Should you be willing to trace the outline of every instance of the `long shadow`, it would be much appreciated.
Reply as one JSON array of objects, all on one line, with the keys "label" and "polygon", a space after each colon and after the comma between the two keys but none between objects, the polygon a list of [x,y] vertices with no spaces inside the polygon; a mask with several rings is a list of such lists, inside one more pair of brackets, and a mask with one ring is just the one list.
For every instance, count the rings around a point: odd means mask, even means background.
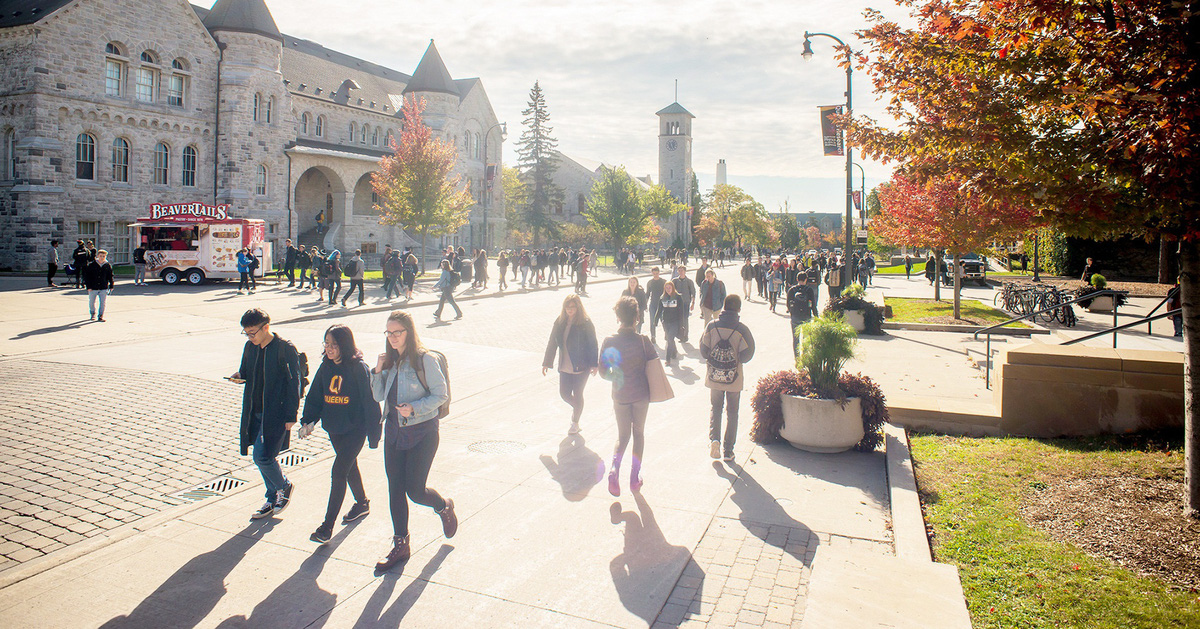
[{"label": "long shadow", "polygon": [[563,495],[568,501],[577,502],[583,500],[594,486],[604,477],[605,466],[600,456],[588,448],[582,435],[569,435],[559,443],[558,460],[548,455],[541,455],[540,460],[556,482],[560,484]]},{"label": "long shadow", "polygon": [[8,340],[18,340],[30,337],[73,329],[84,326],[93,322],[89,320],[81,320],[66,324],[31,330],[19,333]]},{"label": "long shadow", "polygon": [[1090,437],[1043,439],[1038,439],[1039,442],[1065,451],[1086,453],[1099,452],[1154,452],[1183,451],[1185,435],[1183,427],[1148,431],[1118,435],[1102,435]]},{"label": "long shadow", "polygon": [[444,543],[437,552],[408,586],[403,590],[390,607],[385,610],[384,606],[391,597],[397,581],[401,576],[400,572],[388,572],[383,575],[382,581],[371,595],[354,627],[399,627],[405,616],[419,598],[442,563],[455,547]]},{"label": "long shadow", "polygon": [[111,629],[137,627],[156,628],[168,626],[175,627],[195,627],[202,622],[226,593],[225,579],[259,540],[276,525],[275,519],[252,523],[216,548],[193,558],[181,567],[127,615],[115,617],[104,624],[101,628]]},{"label": "long shadow", "polygon": [[[886,454],[882,449],[871,452],[849,451],[837,454],[823,454],[804,452],[783,442],[760,446],[760,450],[773,462],[797,474],[821,480],[831,484],[859,489],[878,505],[888,506],[890,499],[885,474],[881,472],[878,476],[860,473],[862,469],[867,468],[882,470],[886,468]],[[861,459],[874,460],[869,466],[864,466]],[[738,468],[739,474],[744,470]]]},{"label": "long shadow", "polygon": [[692,367],[684,365],[670,365],[668,375],[674,379],[678,380],[685,385],[691,385],[698,381],[700,377]]},{"label": "long shadow", "polygon": [[[623,511],[619,500],[610,506],[611,523],[625,525],[623,552],[610,561],[610,571],[621,602],[625,608],[646,621],[648,626],[653,624],[682,572],[692,559],[688,548],[669,544],[656,521],[652,510],[639,491],[632,493],[638,511]],[[700,571],[698,577],[701,590],[705,574]]]},{"label": "long shadow", "polygon": [[738,520],[746,529],[767,544],[784,550],[802,563],[805,561],[805,552],[791,551],[787,550],[787,541],[792,535],[782,538],[769,532],[769,526],[782,526],[799,531],[799,538],[813,539],[812,532],[808,526],[794,519],[780,506],[775,497],[765,490],[747,470],[737,463],[726,463],[736,473],[731,473],[719,462],[713,462],[713,466],[719,476],[730,482],[733,488],[731,499],[742,510]]},{"label": "long shadow", "polygon": [[284,626],[288,625],[316,629],[324,625],[328,617],[328,613],[337,604],[337,595],[320,588],[316,581],[334,550],[362,520],[358,520],[344,527],[326,544],[318,548],[309,558],[305,559],[295,573],[278,586],[254,607],[249,617],[239,615],[226,619],[218,625],[218,629],[230,629],[244,627]]}]

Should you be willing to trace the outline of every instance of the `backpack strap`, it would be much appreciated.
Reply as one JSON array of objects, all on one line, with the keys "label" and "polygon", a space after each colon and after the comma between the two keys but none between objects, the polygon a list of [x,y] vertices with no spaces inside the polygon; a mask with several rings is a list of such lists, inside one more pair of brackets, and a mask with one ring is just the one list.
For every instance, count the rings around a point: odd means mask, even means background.
[{"label": "backpack strap", "polygon": [[427,351],[420,354],[420,359],[418,362],[418,367],[416,370],[416,374],[420,383],[427,393],[431,393],[431,391],[427,384],[424,364],[424,360],[428,353]]}]

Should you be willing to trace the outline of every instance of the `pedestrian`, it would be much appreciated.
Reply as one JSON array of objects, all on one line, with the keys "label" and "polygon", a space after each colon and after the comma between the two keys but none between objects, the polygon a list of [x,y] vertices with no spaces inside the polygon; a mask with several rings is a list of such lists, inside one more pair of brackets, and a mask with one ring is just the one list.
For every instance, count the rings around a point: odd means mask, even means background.
[{"label": "pedestrian", "polygon": [[765,259],[761,255],[756,266],[756,273],[755,277],[758,295],[763,299],[766,300],[766,281],[769,274],[769,266]]},{"label": "pedestrian", "polygon": [[714,318],[724,302],[726,295],[726,289],[724,283],[716,278],[715,270],[708,268],[699,287],[701,313],[705,326]]},{"label": "pedestrian", "polygon": [[328,263],[326,255],[314,246],[311,253],[312,263],[312,271],[311,280],[318,294],[317,299],[318,303],[324,301],[327,279],[329,275],[328,268]]},{"label": "pedestrian", "polygon": [[799,339],[798,327],[804,323],[810,320],[812,312],[807,283],[807,276],[805,276],[805,283],[794,285],[788,289],[785,300],[785,305],[790,316],[790,324],[792,335],[794,355],[798,355]]},{"label": "pedestrian", "polygon": [[931,286],[933,285],[937,274],[937,263],[934,255],[930,253],[926,261],[924,274]]},{"label": "pedestrian", "polygon": [[364,305],[364,289],[365,263],[362,257],[361,250],[355,250],[353,256],[346,264],[345,273],[350,279],[349,286],[341,301],[341,305],[345,307],[348,300],[357,286],[358,290],[358,306]]},{"label": "pedestrian", "polygon": [[58,269],[59,255],[57,248],[59,243],[58,239],[51,239],[46,255],[47,269],[47,287],[56,287],[54,279]]},{"label": "pedestrian", "polygon": [[[748,327],[739,321],[741,300],[736,294],[725,297],[723,308],[716,319],[708,324],[700,342],[700,353],[707,363],[705,385],[711,390],[710,397],[711,406],[709,438],[710,442],[710,455],[712,459],[722,458],[729,463],[734,459],[733,452],[737,434],[740,397],[744,384],[743,365],[753,357],[755,349],[754,340]],[[726,423],[722,443],[721,412],[725,405]]]},{"label": "pedestrian", "polygon": [[497,260],[497,266],[499,271],[498,278],[498,290],[503,291],[507,286],[506,277],[506,273],[509,262],[506,251],[502,249],[499,253]]},{"label": "pedestrian", "polygon": [[319,420],[327,433],[335,454],[331,472],[331,487],[324,520],[310,536],[310,540],[322,544],[327,543],[332,537],[334,523],[344,501],[347,485],[356,501],[341,521],[345,525],[369,514],[369,503],[356,459],[366,441],[373,450],[379,445],[381,416],[379,404],[374,398],[371,383],[370,369],[356,345],[351,330],[344,325],[334,324],[327,329],[324,339],[323,360],[318,368],[306,397],[297,435],[302,438],[308,437]]},{"label": "pedestrian", "polygon": [[1090,285],[1092,276],[1098,273],[1099,269],[1099,266],[1092,257],[1087,257],[1085,266],[1081,278],[1082,281]]},{"label": "pedestrian", "polygon": [[681,321],[685,315],[684,299],[680,295],[674,282],[665,282],[660,304],[660,314],[666,339],[666,355],[665,360],[669,365],[671,360],[678,358],[678,351],[675,344],[675,339],[679,338],[681,325]]},{"label": "pedestrian", "polygon": [[252,249],[247,248],[248,263],[249,269],[250,293],[254,293],[256,289],[256,272],[260,265],[260,262],[257,256],[255,256]]},{"label": "pedestrian", "polygon": [[679,317],[679,338],[682,343],[688,342],[689,322],[689,317],[695,306],[696,292],[696,286],[687,276],[685,264],[680,264],[677,268],[677,275],[672,281],[679,295],[680,306]]},{"label": "pedestrian", "polygon": [[1021,272],[1024,274],[1028,272],[1028,265],[1029,259],[1028,255],[1023,252],[1020,254],[1020,258]]},{"label": "pedestrian", "polygon": [[575,292],[578,294],[586,295],[586,286],[589,273],[591,266],[591,258],[585,249],[581,248],[577,263]]},{"label": "pedestrian", "polygon": [[324,270],[325,283],[328,290],[328,305],[333,306],[337,299],[338,295],[341,291],[341,278],[343,273],[340,250],[334,249],[327,259]]},{"label": "pedestrian", "polygon": [[415,254],[410,248],[405,257],[402,271],[405,290],[406,300],[411,301],[415,284],[415,280],[418,271],[419,263]]},{"label": "pedestrian", "polygon": [[486,268],[488,259],[486,250],[480,249],[474,260],[475,284],[478,288],[485,289],[487,288],[488,273]]},{"label": "pedestrian", "polygon": [[599,259],[597,250],[593,248],[588,255],[588,268],[592,276],[596,276],[598,273],[598,261]]},{"label": "pedestrian", "polygon": [[580,420],[584,405],[583,392],[589,375],[596,374],[598,352],[596,331],[593,323],[588,316],[578,295],[569,293],[564,299],[560,313],[553,326],[545,351],[542,369],[543,376],[552,368],[556,353],[559,358],[558,368],[560,396],[573,410],[568,434],[578,434],[580,430]]},{"label": "pedestrian", "polygon": [[87,267],[89,260],[89,253],[85,245],[84,239],[78,239],[76,248],[72,254],[72,261],[75,278],[74,287],[78,289],[84,287],[83,278],[83,272]]},{"label": "pedestrian", "polygon": [[386,245],[385,250],[380,260],[380,267],[383,286],[382,285],[385,300],[390,299],[391,293],[399,278],[399,273],[393,274],[389,268],[388,264],[395,254],[390,245]]},{"label": "pedestrian", "polygon": [[808,306],[811,312],[811,316],[818,316],[819,289],[820,283],[820,272],[815,265],[809,267],[805,273],[805,291],[808,301]]},{"label": "pedestrian", "polygon": [[289,281],[288,288],[295,286],[295,270],[297,263],[297,250],[289,237],[285,242],[286,249],[284,263],[284,272]]},{"label": "pedestrian", "polygon": [[[111,293],[115,285],[113,271],[107,260],[107,250],[98,250],[95,259],[88,263],[84,273],[85,286],[88,292],[89,311],[92,318],[104,323],[104,314],[107,296]],[[95,307],[98,299],[100,308]]]},{"label": "pedestrian", "polygon": [[1173,324],[1173,337],[1183,337],[1183,325],[1181,293],[1179,281],[1177,279],[1174,285],[1169,291],[1167,297],[1167,311],[1179,310],[1181,311],[1169,316]]},{"label": "pedestrian", "polygon": [[784,271],[778,263],[773,266],[768,279],[768,299],[771,312],[775,312],[778,299],[781,293],[784,282]]},{"label": "pedestrian", "polygon": [[751,288],[755,275],[755,270],[753,265],[751,264],[749,255],[747,256],[742,267],[741,266],[740,274],[743,284],[744,297],[748,302],[751,298]]},{"label": "pedestrian", "polygon": [[912,258],[910,254],[905,254],[905,266],[906,280],[911,279],[911,271],[913,264]]},{"label": "pedestrian", "polygon": [[441,274],[434,286],[435,290],[440,291],[440,297],[439,304],[434,314],[435,321],[440,321],[441,314],[446,303],[450,304],[456,312],[455,320],[462,319],[462,312],[454,299],[453,293],[455,285],[458,283],[457,276],[458,274],[452,269],[450,260],[442,260],[440,264],[441,270]]},{"label": "pedestrian", "polygon": [[608,481],[609,492],[614,496],[620,496],[619,472],[625,452],[632,438],[632,459],[630,468],[629,487],[632,492],[637,493],[643,485],[641,470],[643,464],[645,424],[650,397],[646,363],[657,358],[657,351],[646,337],[633,331],[637,315],[637,303],[633,297],[620,297],[613,309],[620,325],[617,333],[605,339],[600,349],[601,359],[599,369],[601,377],[612,381],[612,394],[615,416],[618,428],[618,439],[613,452]]},{"label": "pedestrian", "polygon": [[295,422],[301,394],[301,367],[298,353],[294,345],[270,331],[270,317],[261,309],[250,309],[243,314],[240,321],[242,332],[247,338],[238,370],[228,380],[244,386],[240,430],[240,452],[243,457],[249,451],[264,480],[266,503],[251,515],[252,519],[265,518],[279,513],[288,506],[295,487],[286,477],[276,458],[281,451],[288,449],[290,431]]},{"label": "pedestrian", "polygon": [[518,265],[520,266],[521,278],[520,282],[522,290],[526,288],[531,265],[531,253],[526,249],[522,249],[518,259]]},{"label": "pedestrian", "polygon": [[249,277],[251,267],[249,250],[244,247],[237,252],[237,260],[236,264],[239,275],[239,282],[237,292],[240,295],[247,291],[252,292]]},{"label": "pedestrian", "polygon": [[147,262],[145,256],[147,251],[144,243],[140,243],[138,247],[133,250],[132,259],[135,272],[135,285],[146,285],[145,278],[145,274]]},{"label": "pedestrian", "polygon": [[706,273],[710,267],[707,256],[701,259],[701,263],[695,274],[694,283],[698,287],[705,279]]},{"label": "pedestrian", "polygon": [[316,223],[316,227],[315,227],[317,235],[321,235],[325,230],[324,219],[325,221],[325,215],[323,210],[321,210],[315,215],[314,219]]},{"label": "pedestrian", "polygon": [[621,296],[627,296],[635,298],[638,304],[638,315],[635,328],[637,333],[641,334],[647,306],[648,297],[646,291],[641,287],[638,278],[631,275],[627,281],[627,288],[622,291]]},{"label": "pedestrian", "polygon": [[408,559],[411,553],[409,542],[409,502],[433,508],[439,514],[445,538],[452,538],[459,527],[453,501],[442,497],[438,492],[426,486],[431,466],[439,445],[439,420],[442,406],[449,401],[450,393],[447,375],[442,369],[442,361],[420,343],[411,314],[394,310],[387,319],[385,349],[371,373],[372,390],[376,400],[384,404],[384,459],[393,529],[393,548],[376,565],[376,570],[385,571]]},{"label": "pedestrian", "polygon": [[660,268],[656,266],[651,268],[652,278],[647,282],[646,289],[649,300],[650,324],[650,338],[652,343],[656,343],[656,331],[657,325],[661,316],[661,299],[664,291],[664,287],[667,282],[664,278],[660,277]]},{"label": "pedestrian", "polygon": [[304,290],[306,287],[306,282],[311,282],[308,276],[309,270],[312,265],[312,257],[302,244],[297,249],[297,266],[299,270],[298,290]]}]

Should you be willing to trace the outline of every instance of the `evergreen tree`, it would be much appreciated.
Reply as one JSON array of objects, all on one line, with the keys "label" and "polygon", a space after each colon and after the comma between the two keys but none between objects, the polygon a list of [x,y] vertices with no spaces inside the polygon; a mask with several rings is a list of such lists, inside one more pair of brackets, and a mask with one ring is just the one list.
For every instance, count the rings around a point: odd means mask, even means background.
[{"label": "evergreen tree", "polygon": [[532,233],[534,247],[540,246],[542,234],[552,239],[558,236],[560,227],[551,216],[551,208],[554,204],[563,202],[563,191],[553,183],[553,175],[557,168],[556,139],[551,136],[552,128],[549,124],[549,117],[544,94],[537,81],[529,93],[528,107],[523,111],[525,130],[517,143],[518,163],[528,187],[528,198],[520,211],[522,222]]}]

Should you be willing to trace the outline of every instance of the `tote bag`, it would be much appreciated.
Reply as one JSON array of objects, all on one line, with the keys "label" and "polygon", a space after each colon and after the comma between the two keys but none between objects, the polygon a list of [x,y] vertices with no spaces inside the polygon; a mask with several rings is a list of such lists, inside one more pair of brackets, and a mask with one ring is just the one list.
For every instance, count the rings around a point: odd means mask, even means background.
[{"label": "tote bag", "polygon": [[[650,358],[650,352],[646,351],[646,372],[649,388],[650,402],[662,402],[672,399],[674,395],[666,375],[662,362],[658,357]],[[644,335],[642,336],[644,348],[648,346],[649,341]]]}]

